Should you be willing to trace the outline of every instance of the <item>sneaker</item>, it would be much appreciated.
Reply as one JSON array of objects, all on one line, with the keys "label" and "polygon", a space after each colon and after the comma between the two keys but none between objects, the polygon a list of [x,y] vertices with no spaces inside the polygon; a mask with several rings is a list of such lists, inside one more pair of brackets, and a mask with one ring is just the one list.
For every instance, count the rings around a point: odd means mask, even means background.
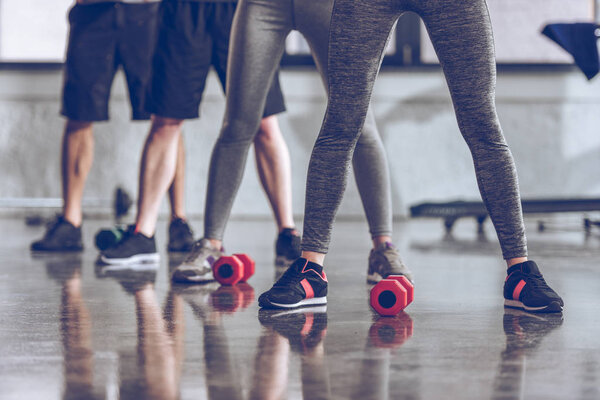
[{"label": "sneaker", "polygon": [[293,310],[286,310],[260,309],[258,315],[259,321],[262,326],[272,329],[289,340],[292,349],[302,354],[321,343],[327,332],[327,320],[326,305],[312,307]]},{"label": "sneaker", "polygon": [[214,249],[209,240],[203,238],[195,243],[190,253],[180,265],[176,267],[171,276],[173,282],[186,283],[205,283],[215,281],[212,270],[212,266],[224,253],[223,249]]},{"label": "sneaker", "polygon": [[387,242],[380,245],[377,249],[372,249],[369,255],[367,281],[369,283],[376,283],[386,278],[391,275],[402,275],[409,279],[414,284],[411,271],[402,263],[398,250],[392,243]]},{"label": "sneaker", "polygon": [[276,259],[275,263],[277,267],[286,267],[301,256],[301,250],[300,246],[301,242],[301,238],[293,228],[284,228],[279,234],[275,244],[276,252]]},{"label": "sneaker", "polygon": [[46,233],[43,238],[31,244],[31,251],[79,251],[83,250],[81,228],[75,226],[64,218],[64,217],[60,215],[48,224]]},{"label": "sneaker", "polygon": [[547,285],[535,262],[531,261],[526,262],[514,265],[509,268],[507,272],[508,275],[505,282],[504,289],[505,307],[517,308],[532,312],[561,312],[564,305],[563,301],[557,293]]},{"label": "sneaker", "polygon": [[116,245],[101,252],[100,257],[100,261],[106,264],[119,265],[135,264],[154,263],[158,263],[160,258],[157,251],[154,237],[148,237],[139,232],[129,231]]},{"label": "sneaker", "polygon": [[322,305],[327,303],[326,297],[327,291],[327,278],[322,266],[312,262],[310,262],[303,258],[300,258],[295,261],[273,286],[271,289],[264,293],[259,298],[259,306],[265,308],[293,308],[314,305]]},{"label": "sneaker", "polygon": [[187,221],[181,218],[176,218],[171,221],[169,228],[169,234],[168,251],[173,252],[188,252],[192,249],[194,242],[193,232]]}]

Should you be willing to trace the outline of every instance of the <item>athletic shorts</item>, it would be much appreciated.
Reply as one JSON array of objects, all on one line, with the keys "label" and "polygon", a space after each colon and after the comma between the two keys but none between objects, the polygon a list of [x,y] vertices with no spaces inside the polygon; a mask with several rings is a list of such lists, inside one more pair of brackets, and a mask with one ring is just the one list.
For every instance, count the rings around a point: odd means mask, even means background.
[{"label": "athletic shorts", "polygon": [[[199,117],[199,108],[210,67],[214,66],[224,91],[226,87],[227,60],[230,32],[237,3],[229,2],[207,2],[166,0],[161,3],[161,13],[159,25],[158,42],[154,58],[152,80],[147,106],[148,111],[159,116],[178,119],[191,119]],[[285,105],[279,82],[278,72],[270,87],[263,115],[265,117],[285,111]]]},{"label": "athletic shorts", "polygon": [[132,119],[137,120],[149,119],[150,115],[145,109],[145,99],[151,77],[151,65],[156,42],[159,3],[133,4],[108,2],[87,5],[75,4],[69,12],[69,21],[70,27],[67,52],[64,70],[64,83],[61,114],[72,120],[83,121],[103,121],[109,119],[108,105],[112,83],[117,70],[121,65],[126,76],[132,111]]}]

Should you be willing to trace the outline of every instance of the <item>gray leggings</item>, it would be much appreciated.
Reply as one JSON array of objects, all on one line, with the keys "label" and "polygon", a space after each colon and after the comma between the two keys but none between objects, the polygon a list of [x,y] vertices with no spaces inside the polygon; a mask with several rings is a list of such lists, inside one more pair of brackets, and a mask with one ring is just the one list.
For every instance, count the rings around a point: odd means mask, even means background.
[{"label": "gray leggings", "polygon": [[[231,33],[227,79],[227,96],[224,123],[212,154],[207,191],[205,214],[205,238],[221,239],[242,177],[249,148],[259,128],[268,88],[273,78],[284,50],[286,36],[294,29],[300,31],[308,41],[318,69],[326,87],[327,81],[329,25],[333,0],[241,0],[238,4]],[[385,151],[377,131],[372,113],[367,111],[368,100],[362,120],[366,121],[362,130],[358,126],[356,151],[353,158],[354,172],[372,236],[391,235],[392,227],[390,183]],[[344,144],[330,143],[337,151],[344,152]],[[349,164],[353,152],[345,152]],[[308,199],[306,203],[313,203],[316,199]]]},{"label": "gray leggings", "polygon": [[312,153],[308,173],[302,250],[327,253],[334,218],[345,189],[348,163],[358,139],[387,39],[394,24],[404,11],[413,11],[423,19],[442,66],[448,84],[460,130],[472,154],[480,192],[497,232],[505,259],[526,256],[526,242],[516,172],[512,156],[503,136],[495,108],[495,67],[493,37],[486,2],[481,0],[335,0],[331,23],[329,58],[329,102],[322,128]]}]

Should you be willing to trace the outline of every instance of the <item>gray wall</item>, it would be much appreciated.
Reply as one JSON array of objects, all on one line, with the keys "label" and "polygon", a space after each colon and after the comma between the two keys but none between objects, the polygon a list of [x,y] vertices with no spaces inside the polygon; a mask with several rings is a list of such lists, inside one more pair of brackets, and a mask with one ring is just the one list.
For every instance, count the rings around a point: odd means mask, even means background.
[{"label": "gray wall", "polygon": [[[501,73],[498,79],[498,108],[505,134],[516,159],[523,197],[558,196],[596,196],[600,194],[600,140],[600,81],[588,83],[581,74],[574,71],[546,73]],[[423,72],[383,71],[376,86],[373,102],[380,130],[387,148],[392,178],[395,215],[406,215],[408,206],[426,200],[479,199],[470,156],[458,130],[444,80],[440,71]],[[0,186],[0,204],[24,203],[23,198],[50,198],[49,204],[56,204],[60,195],[59,172],[60,143],[64,121],[58,116],[61,72],[3,71],[0,75],[0,167],[2,171]],[[118,183],[135,195],[137,191],[137,176],[141,149],[149,123],[130,123],[124,84],[120,76],[115,82],[111,107],[111,122],[96,124],[95,162],[86,188],[85,197],[90,202],[109,197]],[[297,215],[303,212],[305,176],[312,145],[320,126],[326,100],[317,74],[311,70],[285,70],[282,74],[282,82],[289,111],[281,116],[281,125],[292,155],[293,171],[294,210]],[[223,100],[219,85],[212,75],[201,108],[201,119],[185,123],[185,137],[187,152],[187,202],[190,215],[202,214],[209,157],[212,145],[217,135],[223,112]],[[271,215],[261,191],[251,157],[233,214],[240,216]],[[362,215],[362,208],[355,186],[351,181],[340,212],[344,216]]]}]

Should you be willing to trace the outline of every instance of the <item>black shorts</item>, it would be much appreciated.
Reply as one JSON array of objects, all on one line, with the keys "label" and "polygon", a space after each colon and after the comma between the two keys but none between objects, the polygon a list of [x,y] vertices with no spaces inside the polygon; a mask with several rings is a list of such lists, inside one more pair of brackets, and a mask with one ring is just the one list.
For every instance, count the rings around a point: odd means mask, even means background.
[{"label": "black shorts", "polygon": [[[153,64],[153,74],[150,92],[148,97],[147,110],[159,116],[178,119],[190,119],[199,117],[199,108],[211,64],[215,69],[225,91],[229,39],[236,3],[230,2],[206,2],[165,0],[161,4],[161,15],[159,25],[158,42]],[[285,105],[279,82],[279,76],[277,72],[269,90],[263,116],[269,116],[285,111]]]},{"label": "black shorts", "polygon": [[132,111],[132,119],[137,120],[149,119],[150,115],[145,109],[145,99],[151,77],[151,65],[156,42],[159,3],[131,4],[109,2],[85,5],[76,4],[69,12],[70,27],[67,52],[64,71],[64,82],[61,114],[73,120],[84,121],[101,121],[109,119],[108,106],[111,87],[117,69],[122,66],[126,76]]}]

